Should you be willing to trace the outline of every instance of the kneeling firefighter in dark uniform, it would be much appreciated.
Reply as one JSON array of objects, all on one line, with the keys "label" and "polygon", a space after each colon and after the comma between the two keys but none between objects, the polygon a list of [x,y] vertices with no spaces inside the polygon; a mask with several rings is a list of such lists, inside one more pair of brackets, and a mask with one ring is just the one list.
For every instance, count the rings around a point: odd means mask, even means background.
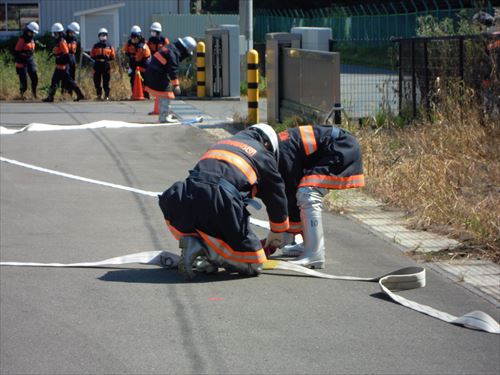
[{"label": "kneeling firefighter in dark uniform", "polygon": [[168,227],[176,239],[179,239],[182,252],[178,270],[189,279],[195,278],[196,272],[215,272],[220,266],[231,272],[237,272],[242,275],[253,276],[260,274],[266,257],[260,241],[250,228],[249,215],[246,205],[258,203],[250,199],[257,195],[265,203],[271,230],[266,240],[266,246],[272,245],[276,246],[282,244],[284,232],[288,229],[287,203],[284,184],[277,167],[278,151],[278,144],[276,132],[267,124],[256,124],[225,140],[218,142],[204,154],[186,179],[175,183],[159,197],[159,203]]},{"label": "kneeling firefighter in dark uniform", "polygon": [[[325,245],[323,233],[322,218],[323,198],[329,189],[344,189],[355,188],[364,186],[364,180],[361,149],[355,137],[348,132],[335,126],[301,126],[284,131],[279,134],[280,144],[280,151],[279,170],[285,182],[290,222],[290,226],[284,239],[282,253],[286,256],[299,257],[291,262],[303,266],[313,268],[324,268],[325,262]],[[294,244],[294,235],[302,232],[304,242],[300,244]]]}]

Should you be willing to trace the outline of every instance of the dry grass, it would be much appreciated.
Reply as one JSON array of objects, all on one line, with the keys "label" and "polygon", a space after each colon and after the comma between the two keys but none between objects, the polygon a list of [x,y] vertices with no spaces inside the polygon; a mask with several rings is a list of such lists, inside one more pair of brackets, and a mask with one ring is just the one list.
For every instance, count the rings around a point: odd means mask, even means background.
[{"label": "dry grass", "polygon": [[[0,69],[0,100],[15,100],[19,99],[19,80],[16,72],[12,55],[8,51],[0,52],[0,63],[2,63],[2,69]],[[125,69],[116,62],[112,62],[111,78],[110,83],[110,100],[127,100],[131,98],[131,91],[129,78]],[[49,56],[49,52],[41,50],[36,52],[35,57],[39,79],[38,90],[39,99],[43,98],[47,95],[54,69],[54,58]],[[93,75],[91,66],[87,65],[76,71],[77,82],[84,93],[87,100],[96,100],[96,95],[93,80]],[[190,77],[180,77],[181,88],[184,93],[192,93],[195,82]],[[61,95],[59,89],[55,96],[55,100],[72,100],[68,95]],[[31,99],[30,81],[28,77],[28,89],[25,95],[26,98]]]},{"label": "dry grass", "polygon": [[405,209],[409,214],[414,227],[420,229],[427,229],[449,234],[465,242],[469,250],[487,252],[489,258],[500,262],[500,122],[486,117],[469,91],[461,100],[457,100],[457,95],[441,95],[432,114],[406,127],[389,126],[381,128],[353,130],[359,138],[363,149],[365,172],[367,179],[366,192],[392,205]]}]

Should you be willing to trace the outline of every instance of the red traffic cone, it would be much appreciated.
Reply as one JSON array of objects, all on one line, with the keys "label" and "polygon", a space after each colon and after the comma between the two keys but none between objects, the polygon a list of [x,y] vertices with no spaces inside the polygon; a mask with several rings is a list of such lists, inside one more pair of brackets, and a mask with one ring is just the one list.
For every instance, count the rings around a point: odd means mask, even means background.
[{"label": "red traffic cone", "polygon": [[153,111],[148,113],[148,115],[158,115],[159,113],[159,109],[158,105],[159,107],[158,97],[155,97],[155,100],[154,107]]},{"label": "red traffic cone", "polygon": [[133,99],[136,100],[144,100],[143,88],[142,79],[139,69],[137,69],[135,73],[134,83],[133,90]]}]

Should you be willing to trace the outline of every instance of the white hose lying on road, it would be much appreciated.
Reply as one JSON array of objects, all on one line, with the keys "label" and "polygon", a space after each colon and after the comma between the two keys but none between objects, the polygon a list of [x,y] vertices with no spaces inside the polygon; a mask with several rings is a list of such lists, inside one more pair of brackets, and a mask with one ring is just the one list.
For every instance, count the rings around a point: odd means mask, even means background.
[{"label": "white hose lying on road", "polygon": [[[349,276],[340,276],[330,275],[280,260],[270,259],[264,263],[263,269],[267,271],[276,270],[282,270],[295,272],[318,278],[337,280],[373,282],[378,282],[382,291],[394,301],[406,307],[449,323],[500,335],[500,325],[489,315],[481,311],[474,311],[459,317],[440,311],[431,307],[414,302],[394,293],[394,291],[412,289],[424,287],[426,281],[424,268],[419,266],[408,267],[400,269],[376,278],[369,278]],[[134,263],[156,265],[170,269],[176,268],[179,260],[179,255],[164,251],[149,251],[117,257],[95,262],[71,263],[67,264],[57,263],[11,262],[0,262],[0,266],[62,267],[97,267],[128,264]],[[0,161],[34,170],[90,183],[129,191],[138,194],[157,197],[158,193],[105,182],[65,173],[40,167],[10,159],[0,157]],[[251,223],[269,229],[268,223],[261,220],[251,218]]]},{"label": "white hose lying on road", "polygon": [[121,128],[133,128],[152,127],[178,125],[188,125],[198,123],[203,121],[203,117],[196,117],[196,118],[185,120],[181,120],[177,122],[173,123],[130,123],[122,121],[105,120],[79,125],[58,125],[39,123],[31,123],[20,129],[8,128],[0,126],[0,135],[8,135],[31,131],[49,131],[93,129],[104,128],[112,129]]}]

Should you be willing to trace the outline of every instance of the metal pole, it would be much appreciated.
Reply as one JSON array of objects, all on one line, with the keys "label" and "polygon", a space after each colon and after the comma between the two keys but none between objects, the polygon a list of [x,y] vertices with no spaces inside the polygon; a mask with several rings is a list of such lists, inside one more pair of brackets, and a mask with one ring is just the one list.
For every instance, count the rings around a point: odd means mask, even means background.
[{"label": "metal pole", "polygon": [[413,117],[416,117],[417,108],[416,101],[416,82],[415,61],[415,40],[416,39],[412,38],[411,43],[411,51],[412,71],[412,101],[413,113]]},{"label": "metal pole", "polygon": [[462,83],[463,85],[464,81],[464,37],[462,36],[460,36],[459,41],[459,72]]},{"label": "metal pole", "polygon": [[196,75],[197,83],[197,97],[201,98],[206,96],[206,90],[205,59],[205,54],[206,50],[205,43],[201,41],[197,43],[196,54],[196,59],[197,71]]},{"label": "metal pole", "polygon": [[253,49],[253,0],[239,0],[240,27],[241,32],[245,35],[245,53]]},{"label": "metal pole", "polygon": [[428,54],[427,43],[427,39],[424,39],[424,70],[425,90],[425,97],[426,107],[428,115],[430,115],[430,101],[429,94],[430,96],[429,83],[429,77]]},{"label": "metal pole", "polygon": [[248,114],[247,121],[248,125],[255,124],[259,122],[259,111],[258,107],[259,95],[259,91],[258,87],[259,81],[259,76],[258,63],[259,59],[258,52],[253,49],[248,52],[247,57],[247,85],[248,107]]},{"label": "metal pole", "polygon": [[402,90],[403,88],[403,75],[402,68],[403,70],[402,63],[402,59],[403,53],[402,55],[403,42],[404,41],[400,40],[396,43],[398,43],[398,54],[399,74],[399,83],[398,81],[399,87],[398,86],[399,94],[399,101],[398,105],[399,109],[399,114],[401,115],[402,106],[403,94]]}]

